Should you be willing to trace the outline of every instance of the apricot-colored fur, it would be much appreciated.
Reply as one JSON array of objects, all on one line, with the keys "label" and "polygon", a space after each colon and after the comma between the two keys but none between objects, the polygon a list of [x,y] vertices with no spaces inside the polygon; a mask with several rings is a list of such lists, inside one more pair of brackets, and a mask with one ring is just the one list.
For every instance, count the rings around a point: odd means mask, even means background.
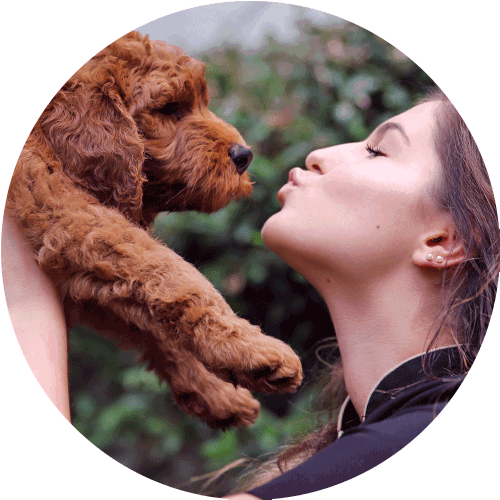
[{"label": "apricot-colored fur", "polygon": [[68,324],[83,323],[117,338],[122,347],[140,349],[149,366],[170,384],[175,399],[183,409],[204,419],[212,428],[251,424],[258,415],[259,405],[247,389],[265,392],[294,391],[303,378],[300,361],[290,347],[235,315],[219,293],[193,266],[151,236],[149,228],[157,212],[169,210],[216,211],[233,199],[251,194],[252,186],[245,169],[252,156],[238,131],[208,110],[208,93],[203,64],[185,55],[182,50],[133,32],[111,44],[85,64],[61,89],[43,112],[27,141],[14,172],[7,200],[7,210],[21,225],[33,246],[36,261],[53,279],[65,297]]}]

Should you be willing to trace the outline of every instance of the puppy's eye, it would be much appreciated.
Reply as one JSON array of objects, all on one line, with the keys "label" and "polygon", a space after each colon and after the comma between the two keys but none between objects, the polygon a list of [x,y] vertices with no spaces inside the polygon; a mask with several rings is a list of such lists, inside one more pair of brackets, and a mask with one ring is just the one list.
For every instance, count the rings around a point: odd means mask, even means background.
[{"label": "puppy's eye", "polygon": [[184,114],[182,109],[179,103],[173,102],[171,102],[156,110],[163,115],[168,117],[181,118]]}]

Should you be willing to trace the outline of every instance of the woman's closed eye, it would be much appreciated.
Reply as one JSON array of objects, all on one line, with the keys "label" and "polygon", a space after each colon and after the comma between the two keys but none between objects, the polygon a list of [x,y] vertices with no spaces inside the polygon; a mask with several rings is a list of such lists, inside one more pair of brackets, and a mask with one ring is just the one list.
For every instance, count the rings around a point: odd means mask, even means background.
[{"label": "woman's closed eye", "polygon": [[369,155],[368,157],[370,158],[374,158],[380,156],[387,156],[377,147],[372,147],[371,145],[367,144],[366,147],[367,152],[368,150]]}]

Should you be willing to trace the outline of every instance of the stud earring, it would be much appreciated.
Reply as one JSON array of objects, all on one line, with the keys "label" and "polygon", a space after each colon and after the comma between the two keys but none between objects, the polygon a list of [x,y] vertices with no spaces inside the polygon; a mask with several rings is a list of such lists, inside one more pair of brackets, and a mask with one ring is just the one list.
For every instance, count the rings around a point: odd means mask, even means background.
[{"label": "stud earring", "polygon": [[438,263],[442,263],[444,261],[444,257],[440,255],[439,254],[436,258],[436,262]]},{"label": "stud earring", "polygon": [[433,259],[433,255],[431,254],[427,254],[425,257],[427,261],[432,261]]}]

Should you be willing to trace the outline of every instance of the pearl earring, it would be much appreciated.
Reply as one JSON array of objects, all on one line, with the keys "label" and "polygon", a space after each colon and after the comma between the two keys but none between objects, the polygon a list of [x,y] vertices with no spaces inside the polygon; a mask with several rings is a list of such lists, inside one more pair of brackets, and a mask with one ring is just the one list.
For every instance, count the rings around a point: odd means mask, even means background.
[{"label": "pearl earring", "polygon": [[436,262],[438,263],[442,263],[444,261],[444,257],[440,255],[439,254],[436,258]]},{"label": "pearl earring", "polygon": [[433,255],[431,254],[427,254],[425,257],[427,261],[432,261],[433,259]]}]

